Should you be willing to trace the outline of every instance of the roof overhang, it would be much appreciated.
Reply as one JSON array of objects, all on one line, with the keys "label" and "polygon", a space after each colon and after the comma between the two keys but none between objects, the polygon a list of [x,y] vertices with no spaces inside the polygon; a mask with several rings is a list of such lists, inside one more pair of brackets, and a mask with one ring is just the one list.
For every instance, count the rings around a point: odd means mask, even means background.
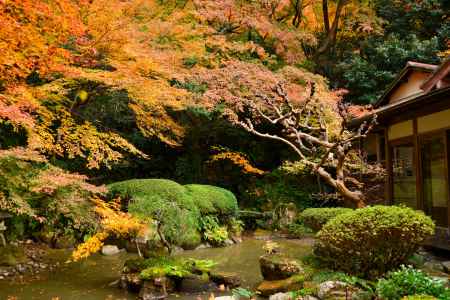
[{"label": "roof overhang", "polygon": [[389,100],[389,96],[393,93],[398,85],[403,82],[404,79],[409,75],[411,71],[419,71],[432,73],[438,70],[439,66],[430,64],[421,63],[410,61],[408,61],[405,66],[400,72],[394,80],[387,88],[381,97],[375,102],[373,106],[377,108],[385,104]]},{"label": "roof overhang", "polygon": [[405,98],[397,102],[380,107],[361,117],[351,120],[348,124],[350,128],[355,128],[359,126],[364,122],[372,120],[376,115],[378,124],[382,125],[394,117],[398,117],[407,112],[407,111],[420,110],[424,113],[427,111],[424,109],[432,109],[436,105],[440,103],[448,104],[450,108],[450,87],[435,90],[423,95]]}]

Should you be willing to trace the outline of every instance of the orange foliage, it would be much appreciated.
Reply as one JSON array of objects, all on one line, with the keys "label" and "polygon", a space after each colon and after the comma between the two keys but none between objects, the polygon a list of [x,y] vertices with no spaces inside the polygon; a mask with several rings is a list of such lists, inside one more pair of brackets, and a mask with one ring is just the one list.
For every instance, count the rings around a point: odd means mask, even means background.
[{"label": "orange foliage", "polygon": [[228,160],[229,161],[235,165],[241,168],[243,173],[257,175],[261,175],[265,174],[265,171],[264,171],[252,166],[246,157],[242,154],[238,152],[227,151],[217,154],[213,155],[209,161],[207,162],[212,163],[210,162],[224,161]]},{"label": "orange foliage", "polygon": [[101,230],[89,238],[77,247],[72,254],[72,261],[77,261],[86,258],[92,254],[98,252],[102,247],[105,241],[109,236],[113,235],[117,237],[135,237],[144,231],[145,227],[144,224],[135,218],[128,214],[120,211],[120,204],[117,202],[106,203],[100,199],[96,198],[92,199],[96,206],[95,211],[101,219]]}]

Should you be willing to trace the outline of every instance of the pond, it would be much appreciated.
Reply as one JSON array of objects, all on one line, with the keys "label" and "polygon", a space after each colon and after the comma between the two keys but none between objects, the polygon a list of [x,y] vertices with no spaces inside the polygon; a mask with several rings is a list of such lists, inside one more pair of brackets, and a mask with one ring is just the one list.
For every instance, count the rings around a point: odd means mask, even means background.
[{"label": "pond", "polygon": [[[115,256],[94,255],[83,262],[69,264],[65,264],[55,271],[42,274],[39,279],[28,282],[12,282],[0,281],[0,299],[29,300],[49,300],[53,299],[66,300],[121,300],[136,299],[136,295],[128,293],[115,287],[110,286],[110,283],[118,279],[125,260],[135,256],[131,254],[123,253]],[[262,248],[265,242],[261,240],[251,239],[245,239],[242,243],[224,248],[212,248],[183,252],[179,256],[201,259],[210,259],[218,262],[217,270],[234,272],[240,274],[242,281],[242,286],[248,288],[254,288],[262,279],[260,272],[258,258],[264,252]],[[299,258],[311,252],[311,240],[286,240],[276,240],[283,252],[294,258]],[[169,300],[177,299],[182,300],[196,299],[198,295],[170,295]],[[54,258],[63,262],[68,252],[56,252]]]}]

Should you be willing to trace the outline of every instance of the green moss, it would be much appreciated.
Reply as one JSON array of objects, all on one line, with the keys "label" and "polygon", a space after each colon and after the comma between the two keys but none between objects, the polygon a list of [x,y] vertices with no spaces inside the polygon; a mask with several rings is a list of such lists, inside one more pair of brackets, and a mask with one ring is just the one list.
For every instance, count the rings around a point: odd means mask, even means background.
[{"label": "green moss", "polygon": [[182,278],[191,274],[208,274],[212,267],[216,265],[216,263],[210,260],[200,260],[181,258],[177,258],[165,256],[158,256],[146,259],[137,259],[127,260],[125,263],[125,269],[130,273],[140,273],[140,277],[145,280],[150,280],[156,278],[165,276]]}]

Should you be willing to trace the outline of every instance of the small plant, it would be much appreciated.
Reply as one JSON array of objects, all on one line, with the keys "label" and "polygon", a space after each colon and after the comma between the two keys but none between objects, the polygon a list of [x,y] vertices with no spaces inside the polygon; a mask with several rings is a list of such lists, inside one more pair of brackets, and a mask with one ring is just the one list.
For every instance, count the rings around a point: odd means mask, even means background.
[{"label": "small plant", "polygon": [[278,252],[280,247],[278,243],[271,241],[267,241],[263,247],[263,248],[267,255],[268,254],[274,254]]},{"label": "small plant", "polygon": [[228,232],[226,226],[220,226],[218,220],[216,216],[203,216],[200,220],[200,227],[203,233],[205,240],[215,245],[223,245],[228,238]]},{"label": "small plant", "polygon": [[[381,299],[390,300],[397,300],[401,299],[405,296],[422,295],[433,296],[439,299],[450,299],[450,290],[445,286],[445,282],[431,278],[421,271],[408,266],[402,265],[398,271],[388,273],[385,279],[380,279],[377,284],[376,289],[377,294]],[[422,296],[415,296],[415,299],[429,299]]]},{"label": "small plant", "polygon": [[232,290],[232,295],[233,293],[234,298],[239,299],[243,298],[246,299],[254,299],[255,297],[255,293],[247,289],[239,287]]}]

